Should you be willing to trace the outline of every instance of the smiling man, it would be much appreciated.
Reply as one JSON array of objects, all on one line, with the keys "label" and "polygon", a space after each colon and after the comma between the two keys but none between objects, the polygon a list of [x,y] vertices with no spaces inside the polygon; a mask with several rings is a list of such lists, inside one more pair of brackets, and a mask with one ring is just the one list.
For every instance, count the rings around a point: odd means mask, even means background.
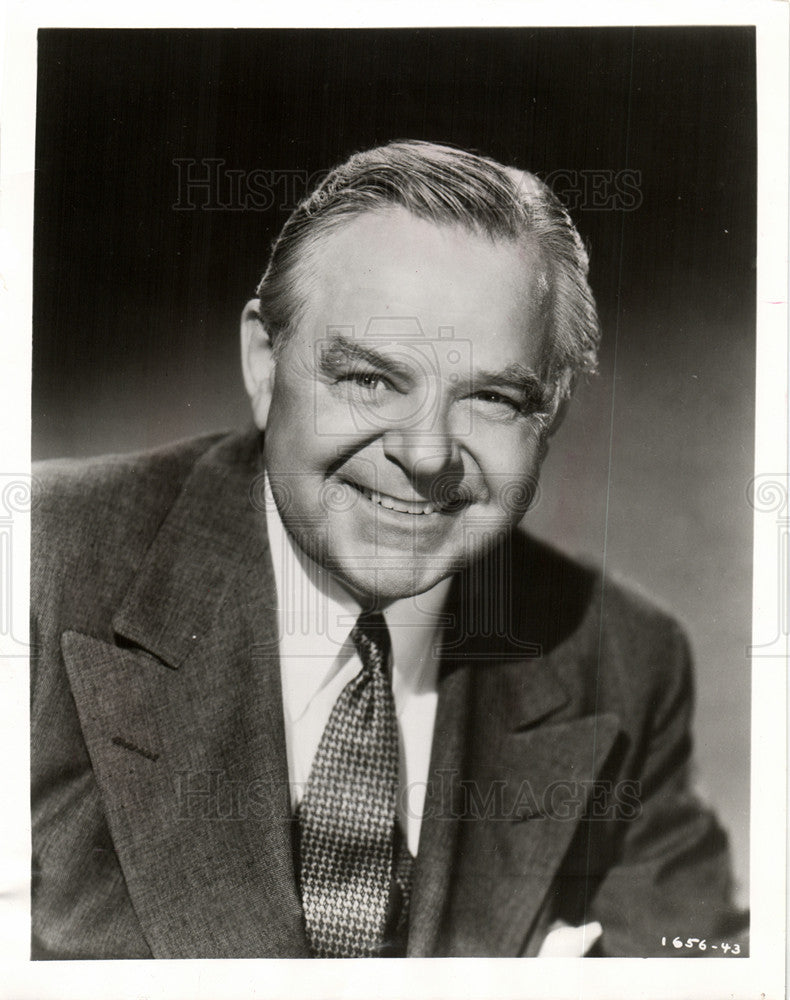
[{"label": "smiling man", "polygon": [[401,142],[353,156],[296,209],[276,243],[265,276],[242,317],[242,362],[256,427],[252,433],[199,439],[149,454],[43,467],[34,546],[33,815],[33,954],[37,957],[278,957],[666,955],[666,939],[703,939],[745,952],[742,922],[730,905],[726,838],[689,789],[691,679],[686,641],[672,620],[612,583],[516,531],[534,494],[542,459],[579,376],[594,369],[598,329],[583,246],[563,208],[536,178],[466,152],[420,142]]},{"label": "smiling man", "polygon": [[[544,380],[551,346],[545,305],[550,284],[533,239],[494,242],[486,232],[474,233],[457,221],[440,226],[399,206],[365,212],[318,241],[310,256],[312,288],[292,334],[280,348],[269,324],[260,320],[258,302],[250,303],[245,320],[244,371],[257,425],[265,431],[264,459],[274,494],[289,498],[278,509],[298,546],[355,592],[387,601],[425,591],[484,551],[493,535],[520,521],[538,473],[553,390]],[[327,488],[338,494],[336,505],[324,502]],[[514,490],[525,502],[512,503]]]}]

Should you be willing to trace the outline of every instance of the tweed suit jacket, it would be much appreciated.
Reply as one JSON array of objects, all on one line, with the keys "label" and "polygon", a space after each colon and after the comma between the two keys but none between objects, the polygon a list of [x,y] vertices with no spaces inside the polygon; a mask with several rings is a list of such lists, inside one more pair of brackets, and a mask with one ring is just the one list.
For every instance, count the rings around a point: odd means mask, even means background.
[{"label": "tweed suit jacket", "polygon": [[[276,597],[260,496],[260,441],[257,433],[201,438],[143,455],[44,464],[35,471],[39,495],[34,509],[32,675],[33,954],[36,958],[304,957],[308,954],[294,866],[278,655]],[[553,921],[602,923],[597,954],[668,955],[661,937],[715,938],[740,932],[739,918],[730,905],[727,843],[720,827],[689,791],[691,679],[686,641],[673,620],[594,572],[519,534],[455,578],[446,616],[432,757],[410,912],[409,956],[535,956]]]}]

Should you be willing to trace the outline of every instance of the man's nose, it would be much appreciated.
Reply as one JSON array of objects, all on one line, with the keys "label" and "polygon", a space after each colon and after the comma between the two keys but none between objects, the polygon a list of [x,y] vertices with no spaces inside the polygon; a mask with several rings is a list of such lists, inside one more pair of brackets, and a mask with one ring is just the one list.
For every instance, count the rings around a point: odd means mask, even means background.
[{"label": "man's nose", "polygon": [[458,446],[450,427],[448,421],[433,420],[429,425],[403,427],[388,429],[383,436],[385,454],[391,460],[400,465],[412,480],[432,480],[438,475],[447,471],[460,463]]}]

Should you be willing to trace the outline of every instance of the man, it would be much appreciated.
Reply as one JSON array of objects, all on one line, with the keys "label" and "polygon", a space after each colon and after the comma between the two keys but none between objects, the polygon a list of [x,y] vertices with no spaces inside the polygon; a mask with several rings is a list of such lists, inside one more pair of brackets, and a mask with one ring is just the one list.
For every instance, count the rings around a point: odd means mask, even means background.
[{"label": "man", "polygon": [[584,249],[565,211],[537,179],[469,153],[419,142],[401,142],[353,156],[296,209],[276,243],[265,276],[242,317],[242,360],[256,431],[190,441],[154,453],[43,467],[34,546],[33,811],[33,955],[39,957],[327,957],[580,954],[668,955],[677,937],[746,947],[730,904],[726,839],[688,789],[690,670],[685,640],[672,620],[596,574],[514,531],[532,498],[549,435],[557,428],[577,378],[594,367],[598,332]]}]

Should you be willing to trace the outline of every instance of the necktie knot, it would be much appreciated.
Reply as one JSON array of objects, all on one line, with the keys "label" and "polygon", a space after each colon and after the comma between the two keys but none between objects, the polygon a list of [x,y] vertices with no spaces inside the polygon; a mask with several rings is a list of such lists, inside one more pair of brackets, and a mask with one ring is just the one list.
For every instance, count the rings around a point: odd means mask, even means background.
[{"label": "necktie knot", "polygon": [[383,614],[379,611],[361,613],[351,632],[351,638],[363,665],[364,670],[370,673],[383,673],[386,677],[389,660],[391,645],[388,628]]}]

